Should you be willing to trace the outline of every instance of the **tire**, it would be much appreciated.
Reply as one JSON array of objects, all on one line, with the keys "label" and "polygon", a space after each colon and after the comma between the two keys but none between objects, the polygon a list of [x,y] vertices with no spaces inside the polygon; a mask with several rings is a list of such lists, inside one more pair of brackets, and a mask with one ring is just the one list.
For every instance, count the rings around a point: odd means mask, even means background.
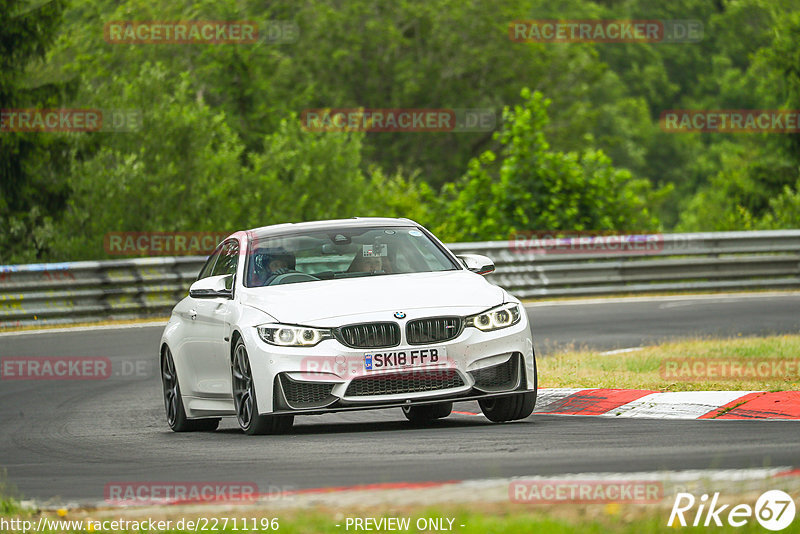
[{"label": "tire", "polygon": [[452,402],[412,406],[403,406],[402,409],[405,416],[411,423],[424,423],[447,417],[451,414],[453,406]]},{"label": "tire", "polygon": [[479,400],[479,404],[484,415],[488,419],[493,422],[503,422],[524,419],[531,415],[535,407],[538,389],[538,373],[534,354],[533,359],[534,387],[533,391],[501,397],[495,397]]},{"label": "tire", "polygon": [[497,397],[479,400],[479,404],[484,415],[492,422],[504,422],[522,419],[526,418],[531,415],[535,406],[536,394],[532,392],[516,394],[504,397]]},{"label": "tire", "polygon": [[161,369],[162,387],[165,404],[165,408],[168,426],[175,432],[215,431],[220,423],[220,418],[200,419],[188,419],[185,412],[173,358],[169,348],[165,347],[161,359]]},{"label": "tire", "polygon": [[240,337],[235,345],[232,363],[232,376],[233,394],[236,411],[237,420],[242,430],[249,435],[282,434],[290,430],[293,425],[294,416],[290,415],[286,416],[262,415],[258,413],[258,404],[248,355],[243,341]]}]

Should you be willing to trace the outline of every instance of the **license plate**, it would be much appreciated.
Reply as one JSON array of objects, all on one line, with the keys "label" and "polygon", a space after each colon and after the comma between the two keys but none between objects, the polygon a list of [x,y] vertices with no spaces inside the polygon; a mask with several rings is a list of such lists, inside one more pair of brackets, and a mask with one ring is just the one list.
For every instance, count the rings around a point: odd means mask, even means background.
[{"label": "license plate", "polygon": [[446,350],[442,347],[436,348],[424,348],[406,349],[367,353],[364,357],[364,362],[365,370],[370,371],[378,371],[382,370],[425,366],[446,363]]}]

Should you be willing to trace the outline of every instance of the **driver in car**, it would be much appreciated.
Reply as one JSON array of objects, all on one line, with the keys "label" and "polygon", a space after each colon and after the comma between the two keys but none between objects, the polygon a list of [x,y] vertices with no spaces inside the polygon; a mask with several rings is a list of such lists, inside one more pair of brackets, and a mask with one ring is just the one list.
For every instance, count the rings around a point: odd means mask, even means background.
[{"label": "driver in car", "polygon": [[277,276],[291,272],[296,272],[293,266],[292,257],[286,252],[280,252],[278,253],[263,253],[257,254],[254,258],[254,272],[251,281],[253,286],[261,286],[266,285]]},{"label": "driver in car", "polygon": [[270,260],[268,265],[268,269],[271,274],[276,275],[284,274],[291,271],[288,262],[285,258],[281,257],[277,257]]}]

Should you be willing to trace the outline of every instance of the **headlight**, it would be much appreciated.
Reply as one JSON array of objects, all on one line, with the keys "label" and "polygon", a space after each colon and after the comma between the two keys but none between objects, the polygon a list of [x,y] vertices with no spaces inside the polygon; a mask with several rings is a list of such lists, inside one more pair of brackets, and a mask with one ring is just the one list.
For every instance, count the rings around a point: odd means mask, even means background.
[{"label": "headlight", "polygon": [[281,346],[313,346],[326,339],[330,339],[333,337],[330,330],[307,327],[275,324],[270,324],[257,327],[258,332],[261,339],[269,344]]},{"label": "headlight", "polygon": [[471,316],[466,318],[466,326],[471,326],[483,331],[491,331],[508,327],[517,324],[521,318],[521,312],[518,304],[513,303],[500,306],[479,314]]}]

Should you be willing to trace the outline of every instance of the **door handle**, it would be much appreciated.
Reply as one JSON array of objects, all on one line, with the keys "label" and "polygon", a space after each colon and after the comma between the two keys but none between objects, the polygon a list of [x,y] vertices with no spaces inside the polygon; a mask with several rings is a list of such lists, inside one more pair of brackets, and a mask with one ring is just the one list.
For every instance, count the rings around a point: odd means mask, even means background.
[{"label": "door handle", "polygon": [[193,309],[192,308],[189,312],[190,317],[192,320],[196,320],[197,316],[197,311]]}]

